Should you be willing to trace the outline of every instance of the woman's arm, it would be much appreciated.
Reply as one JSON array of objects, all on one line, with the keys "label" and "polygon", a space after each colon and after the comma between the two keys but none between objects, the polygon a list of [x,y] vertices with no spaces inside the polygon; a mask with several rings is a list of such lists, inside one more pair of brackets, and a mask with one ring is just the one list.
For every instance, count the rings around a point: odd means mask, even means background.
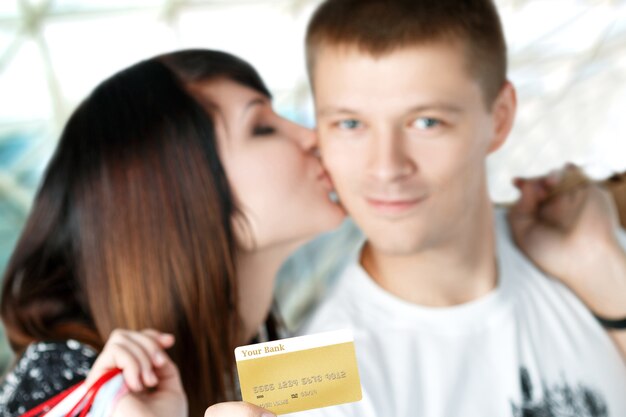
[{"label": "woman's arm", "polygon": [[[546,273],[559,279],[577,294],[594,315],[608,319],[626,319],[626,251],[617,235],[624,232],[620,227],[614,200],[607,191],[595,184],[580,184],[572,189],[555,192],[569,172],[577,172],[572,166],[555,175],[529,180],[517,180],[516,185],[522,193],[520,200],[510,209],[509,218],[514,238],[517,244],[536,265]],[[608,330],[623,355],[626,360],[626,330]]]}]

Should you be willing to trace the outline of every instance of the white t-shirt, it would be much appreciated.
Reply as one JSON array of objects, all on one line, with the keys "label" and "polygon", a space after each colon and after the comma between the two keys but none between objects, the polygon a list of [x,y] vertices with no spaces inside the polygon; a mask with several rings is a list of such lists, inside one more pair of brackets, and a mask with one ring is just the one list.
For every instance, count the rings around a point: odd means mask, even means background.
[{"label": "white t-shirt", "polygon": [[429,308],[409,303],[386,292],[375,283],[358,263],[359,249],[333,289],[301,332],[306,334],[345,328],[353,330],[364,399],[359,402],[293,414],[305,416],[418,417],[626,417],[626,365],[609,336],[579,299],[563,284],[544,275],[520,253],[511,240],[504,211],[497,211],[496,227],[499,279],[497,287],[487,295],[469,303],[447,308]]}]

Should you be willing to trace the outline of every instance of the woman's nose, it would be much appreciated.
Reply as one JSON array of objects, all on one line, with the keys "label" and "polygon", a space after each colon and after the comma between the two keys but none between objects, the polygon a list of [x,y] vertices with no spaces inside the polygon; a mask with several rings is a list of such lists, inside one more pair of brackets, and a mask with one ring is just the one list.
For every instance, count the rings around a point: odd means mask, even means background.
[{"label": "woman's nose", "polygon": [[313,151],[317,149],[318,141],[316,133],[311,129],[306,128],[302,126],[294,124],[294,138],[300,147],[305,151]]}]

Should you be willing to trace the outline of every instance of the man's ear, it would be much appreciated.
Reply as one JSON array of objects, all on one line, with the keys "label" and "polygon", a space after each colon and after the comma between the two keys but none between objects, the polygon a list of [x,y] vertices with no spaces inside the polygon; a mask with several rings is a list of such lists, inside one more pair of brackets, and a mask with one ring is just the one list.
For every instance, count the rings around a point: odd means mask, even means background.
[{"label": "man's ear", "polygon": [[500,91],[494,102],[492,110],[494,125],[493,139],[489,147],[488,152],[491,153],[497,150],[504,144],[512,128],[515,117],[517,104],[516,92],[514,87],[511,82],[507,80]]}]

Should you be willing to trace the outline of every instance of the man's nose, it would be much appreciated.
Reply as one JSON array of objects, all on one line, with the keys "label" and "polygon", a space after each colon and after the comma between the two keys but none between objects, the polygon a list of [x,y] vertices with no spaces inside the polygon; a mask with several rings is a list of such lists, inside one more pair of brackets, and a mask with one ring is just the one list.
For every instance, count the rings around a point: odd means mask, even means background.
[{"label": "man's nose", "polygon": [[368,170],[371,177],[379,181],[388,182],[396,181],[406,177],[414,173],[417,169],[417,165],[408,151],[406,138],[399,129],[390,129],[377,132],[376,136],[371,142],[369,153]]}]

